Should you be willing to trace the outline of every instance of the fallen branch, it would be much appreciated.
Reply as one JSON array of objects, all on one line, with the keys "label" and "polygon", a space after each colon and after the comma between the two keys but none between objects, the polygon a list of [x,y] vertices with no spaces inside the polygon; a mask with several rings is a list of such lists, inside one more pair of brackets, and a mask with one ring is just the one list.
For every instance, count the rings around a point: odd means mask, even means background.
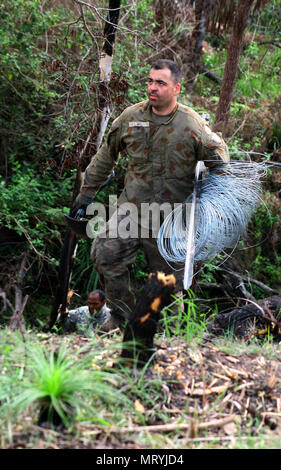
[{"label": "fallen branch", "polygon": [[232,443],[236,441],[240,441],[243,440],[247,441],[249,437],[243,436],[236,437],[232,436],[223,436],[219,437],[215,436],[211,436],[209,437],[202,437],[186,438],[181,441],[184,443],[184,444],[188,442],[193,443],[191,442],[197,443],[195,442],[200,442],[219,441],[231,441]]},{"label": "fallen branch", "polygon": [[200,71],[204,76],[217,83],[220,84],[222,83],[222,78],[218,76],[218,75],[211,71],[206,68],[207,67],[201,66]]},{"label": "fallen branch", "polygon": [[[186,423],[179,422],[181,423],[172,423],[161,425],[139,426],[121,427],[115,426],[108,429],[112,432],[122,433],[131,432],[139,432],[143,431],[154,432],[169,432],[179,430],[189,429],[191,424],[190,422]],[[239,421],[239,417],[235,415],[231,415],[224,418],[210,421],[205,423],[200,423],[196,424],[196,430],[218,427],[220,427],[231,422],[235,422]]]},{"label": "fallen branch", "polygon": [[230,270],[229,269],[221,268],[221,272],[222,271],[231,275],[237,278],[250,284],[252,283],[257,285],[258,286],[262,289],[270,293],[275,294],[279,294],[281,293],[274,289],[273,289],[260,281],[254,279],[248,276],[243,275]]},{"label": "fallen branch", "polygon": [[107,332],[100,335],[99,334],[99,339],[101,339],[105,337],[106,336],[112,335],[113,333],[120,332],[120,329],[118,328],[114,328],[116,329],[113,329]]},{"label": "fallen branch", "polygon": [[270,44],[275,46],[279,48],[281,48],[281,44],[279,42],[272,40],[266,40],[268,41],[263,41],[259,42],[259,46],[260,45]]}]

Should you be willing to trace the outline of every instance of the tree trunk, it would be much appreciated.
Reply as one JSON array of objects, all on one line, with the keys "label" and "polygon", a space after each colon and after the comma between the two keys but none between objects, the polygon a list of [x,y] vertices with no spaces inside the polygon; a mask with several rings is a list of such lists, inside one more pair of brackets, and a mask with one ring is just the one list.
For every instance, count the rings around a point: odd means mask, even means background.
[{"label": "tree trunk", "polygon": [[172,302],[171,294],[174,294],[175,286],[176,281],[174,275],[166,275],[161,272],[150,273],[148,281],[139,295],[134,309],[132,312],[124,332],[123,341],[123,346],[121,356],[125,361],[127,365],[131,365],[135,362],[136,365],[144,365],[150,358],[154,351],[154,346],[153,342],[157,329],[158,323],[162,309]]},{"label": "tree trunk", "polygon": [[26,332],[25,321],[23,316],[23,312],[25,308],[28,298],[28,294],[23,298],[24,281],[27,270],[26,266],[27,264],[28,252],[26,252],[23,257],[15,285],[15,303],[14,312],[10,320],[9,325],[9,329],[13,331],[19,329],[24,339],[24,333]]},{"label": "tree trunk", "polygon": [[237,72],[239,57],[241,53],[243,45],[245,31],[249,17],[252,5],[255,3],[255,0],[240,0],[238,5],[228,49],[227,60],[225,66],[223,83],[221,89],[219,102],[215,118],[213,129],[216,132],[220,131],[224,137],[225,136],[227,124],[229,119],[230,108],[233,95]]},{"label": "tree trunk", "polygon": [[[98,130],[95,145],[96,149],[100,148],[110,115],[109,102],[110,104],[108,86],[111,78],[111,74],[113,54],[113,47],[115,40],[115,34],[118,22],[120,9],[121,0],[109,0],[109,10],[108,15],[104,29],[104,41],[102,46],[99,64],[100,75],[99,92],[99,115],[95,126]],[[61,304],[63,310],[65,310],[67,303],[67,298],[73,265],[77,248],[78,240],[72,231],[68,230],[65,238],[61,256],[57,287],[49,322],[49,329],[51,329],[55,323],[58,315],[58,310]],[[79,156],[78,166],[75,186],[73,194],[72,206],[70,210],[70,215],[73,216],[73,208],[75,199],[80,190],[83,176],[81,171],[82,159],[93,136],[93,130],[92,126],[90,132]],[[87,30],[89,33],[84,15],[82,5],[76,0],[80,7],[81,15]]]},{"label": "tree trunk", "polygon": [[206,18],[204,10],[204,0],[201,0],[195,4],[195,15],[196,21],[195,26],[192,32],[191,40],[192,48],[191,52],[189,54],[188,61],[187,82],[188,85],[192,85],[194,82],[200,70],[200,60],[202,49],[202,43],[204,38]]},{"label": "tree trunk", "polygon": [[115,35],[119,17],[121,0],[109,0],[109,9],[107,21],[104,30],[104,40],[100,57],[99,66],[100,73],[99,96],[99,107],[100,113],[97,127],[99,131],[97,137],[96,146],[97,144],[97,150],[101,145],[110,115],[110,94],[108,88],[108,84],[110,83],[113,57],[113,48],[115,40]]}]

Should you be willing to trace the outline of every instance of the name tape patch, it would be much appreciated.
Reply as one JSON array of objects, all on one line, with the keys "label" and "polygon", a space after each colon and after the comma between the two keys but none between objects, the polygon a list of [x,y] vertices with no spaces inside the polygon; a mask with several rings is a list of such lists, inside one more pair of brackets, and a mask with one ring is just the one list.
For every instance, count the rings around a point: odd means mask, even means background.
[{"label": "name tape patch", "polygon": [[133,122],[129,122],[129,127],[149,127],[149,122],[145,122],[131,121]]}]

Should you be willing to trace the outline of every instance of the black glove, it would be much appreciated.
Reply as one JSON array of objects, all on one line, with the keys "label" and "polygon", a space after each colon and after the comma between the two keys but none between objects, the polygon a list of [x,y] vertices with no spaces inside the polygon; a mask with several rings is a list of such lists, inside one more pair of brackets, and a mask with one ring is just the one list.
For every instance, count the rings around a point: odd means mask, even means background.
[{"label": "black glove", "polygon": [[86,213],[86,209],[88,205],[92,203],[92,198],[91,198],[87,196],[82,193],[79,193],[75,200],[75,208],[76,210],[83,209]]}]

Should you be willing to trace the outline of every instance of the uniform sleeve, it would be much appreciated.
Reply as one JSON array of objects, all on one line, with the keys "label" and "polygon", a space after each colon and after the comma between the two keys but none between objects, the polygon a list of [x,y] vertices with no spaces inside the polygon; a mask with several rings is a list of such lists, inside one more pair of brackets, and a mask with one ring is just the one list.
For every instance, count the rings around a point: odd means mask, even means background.
[{"label": "uniform sleeve", "polygon": [[201,137],[199,145],[198,159],[203,161],[207,167],[215,167],[219,163],[225,162],[226,163],[230,161],[227,145],[219,134],[213,132],[205,121],[201,124]]},{"label": "uniform sleeve", "polygon": [[61,317],[60,317],[64,332],[74,332],[76,329],[77,318],[78,314],[77,309],[73,309],[75,310],[70,310],[67,316],[65,315],[61,315]]},{"label": "uniform sleeve", "polygon": [[106,139],[104,143],[92,159],[85,171],[83,184],[82,184],[80,192],[89,197],[93,197],[97,192],[98,190],[111,174],[113,169],[117,162],[119,157],[119,152],[122,150],[121,145],[121,129],[122,119],[122,115],[114,121],[109,131]]}]

